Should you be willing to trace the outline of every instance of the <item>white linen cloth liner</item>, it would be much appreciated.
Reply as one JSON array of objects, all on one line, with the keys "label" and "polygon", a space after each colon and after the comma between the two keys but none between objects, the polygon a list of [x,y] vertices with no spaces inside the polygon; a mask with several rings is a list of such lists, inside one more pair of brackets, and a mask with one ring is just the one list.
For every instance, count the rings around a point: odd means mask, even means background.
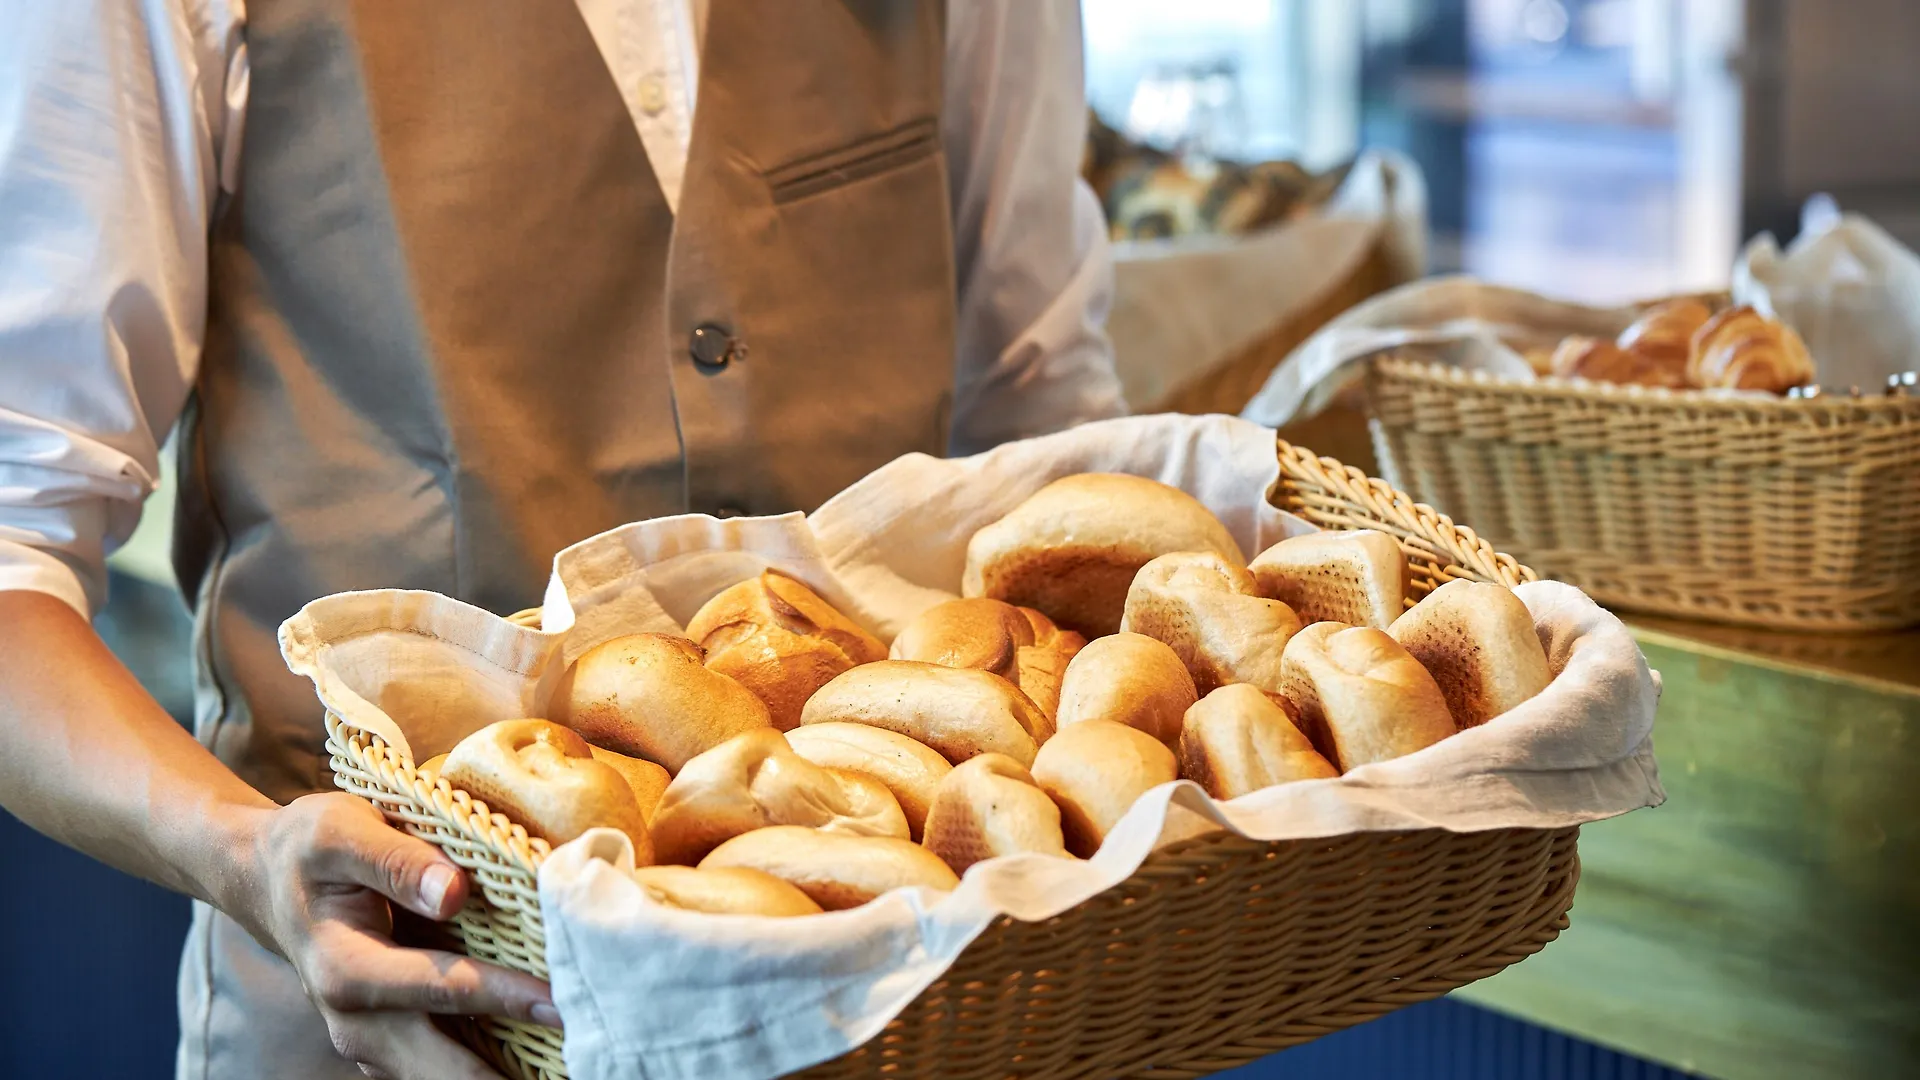
[{"label": "white linen cloth liner", "polygon": [[[689,914],[652,903],[626,873],[632,856],[624,835],[599,829],[556,851],[539,873],[554,997],[567,1025],[567,1062],[574,1080],[773,1078],[850,1050],[878,1032],[1000,914],[1045,919],[1127,877],[1155,847],[1220,825],[1260,839],[1306,838],[1381,829],[1555,827],[1597,820],[1663,801],[1650,741],[1659,684],[1623,625],[1570,586],[1543,581],[1520,588],[1557,676],[1545,692],[1503,717],[1410,756],[1217,804],[1188,781],[1166,785],[1143,796],[1092,861],[1007,857],[973,867],[952,895],[897,891],[861,908],[797,921]],[[967,538],[1050,480],[1081,471],[1119,471],[1151,476],[1187,490],[1217,513],[1249,554],[1310,526],[1266,503],[1278,476],[1271,431],[1227,417],[1148,416],[1109,421],[959,460],[904,457],[863,480],[811,515],[721,521],[693,515],[631,524],[574,546],[559,554],[538,632],[436,594],[392,591],[346,594],[315,601],[281,628],[282,647],[291,668],[311,677],[329,709],[424,760],[487,722],[541,712],[563,662],[606,637],[641,630],[675,631],[715,591],[771,565],[800,578],[883,639],[959,587]]]},{"label": "white linen cloth liner", "polygon": [[[1274,428],[1314,413],[1360,375],[1359,360],[1393,349],[1417,348],[1423,357],[1498,379],[1533,381],[1538,377],[1516,349],[1537,346],[1551,347],[1570,334],[1613,337],[1637,317],[1632,307],[1595,307],[1556,300],[1460,276],[1416,282],[1374,297],[1333,320],[1282,360],[1240,416]],[[1864,218],[1850,215],[1821,222],[1804,232],[1783,255],[1773,237],[1764,233],[1746,246],[1732,270],[1732,299],[1783,319],[1803,335],[1816,362],[1820,382],[1831,390],[1857,385],[1869,393],[1879,393],[1888,375],[1920,366],[1920,257]],[[1774,399],[1774,394],[1711,390],[1712,395]]]}]

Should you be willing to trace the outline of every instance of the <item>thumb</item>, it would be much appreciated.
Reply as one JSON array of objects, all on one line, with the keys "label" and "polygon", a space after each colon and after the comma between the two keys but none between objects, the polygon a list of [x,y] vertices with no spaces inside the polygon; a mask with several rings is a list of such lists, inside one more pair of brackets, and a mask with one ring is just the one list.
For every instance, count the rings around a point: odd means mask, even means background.
[{"label": "thumb", "polygon": [[466,875],[437,847],[392,828],[377,810],[359,799],[343,795],[342,811],[335,816],[334,842],[325,845],[319,873],[327,878],[372,889],[418,915],[438,921],[449,919],[464,905],[468,890]]}]

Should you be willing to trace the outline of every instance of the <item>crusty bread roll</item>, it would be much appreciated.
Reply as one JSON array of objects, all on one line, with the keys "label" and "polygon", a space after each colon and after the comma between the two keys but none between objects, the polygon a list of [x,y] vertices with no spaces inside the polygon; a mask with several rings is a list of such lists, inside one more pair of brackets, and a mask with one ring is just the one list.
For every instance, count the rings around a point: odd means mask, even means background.
[{"label": "crusty bread roll", "polygon": [[1290,538],[1272,546],[1249,565],[1261,595],[1286,603],[1304,624],[1332,621],[1384,629],[1404,610],[1411,577],[1405,554],[1391,536],[1375,530],[1322,531]]},{"label": "crusty bread roll", "polygon": [[742,734],[690,760],[668,787],[651,822],[658,862],[691,866],[725,840],[770,825],[797,825],[833,832],[906,838],[910,832],[895,798],[876,780],[856,774],[840,777],[794,753],[782,733],[768,728]]},{"label": "crusty bread roll", "polygon": [[1388,632],[1433,676],[1447,702],[1455,726],[1463,730],[1481,724],[1510,710],[1545,689],[1552,676],[1529,609],[1511,590],[1496,584],[1455,579],[1441,586],[1397,619]]},{"label": "crusty bread roll", "polygon": [[653,849],[649,832],[629,784],[614,768],[594,760],[590,746],[574,731],[539,718],[499,721],[465,737],[447,754],[439,776],[552,846],[562,845],[594,827],[610,827],[626,833],[633,843],[637,866],[653,862]]},{"label": "crusty bread roll", "polygon": [[1725,310],[1700,327],[1693,338],[1687,368],[1688,383],[1699,388],[1728,388],[1765,391],[1778,394],[1813,381],[1815,373],[1814,363],[1803,340],[1792,328],[1745,305]]},{"label": "crusty bread roll", "polygon": [[919,840],[938,785],[953,768],[943,756],[924,744],[898,732],[862,724],[831,722],[797,727],[785,735],[795,753],[820,767],[864,774],[884,784],[896,799],[908,823],[911,839]]},{"label": "crusty bread roll", "polygon": [[1016,686],[982,670],[949,668],[920,662],[889,660],[856,668],[832,680],[809,700],[803,712],[802,725],[838,722],[864,724],[893,731],[921,742],[956,764],[980,753],[998,752],[1027,764],[1052,729],[1052,723]]},{"label": "crusty bread roll", "polygon": [[1661,385],[1683,385],[1693,336],[1712,316],[1710,309],[1698,299],[1682,298],[1661,303],[1646,309],[1615,341],[1621,349],[1637,355],[1666,372],[1671,372],[1675,382]]},{"label": "crusty bread roll", "polygon": [[1123,613],[1126,594],[1136,572],[1154,557],[1176,551],[1211,551],[1236,566],[1245,565],[1245,557],[1223,525],[1197,500],[1175,488],[1145,478],[1116,474],[1081,474],[1058,479],[1039,490],[1002,519],[976,532],[968,547],[962,595],[991,597],[1039,610],[1061,626],[1092,638],[1116,632]]},{"label": "crusty bread roll", "polygon": [[1016,684],[1050,718],[1057,711],[1060,683],[1068,660],[1087,642],[1081,634],[1061,630],[1041,612],[986,598],[965,598],[938,604],[919,615],[897,636],[888,654],[890,658],[989,671]]},{"label": "crusty bread roll", "polygon": [[588,651],[577,660],[555,693],[555,706],[564,710],[566,723],[590,742],[619,753],[652,761],[677,774],[690,758],[740,733],[772,726],[768,710],[759,698],[731,679],[704,666],[701,649],[690,640],[661,634],[638,634],[608,640]]},{"label": "crusty bread roll", "polygon": [[1158,557],[1141,569],[1129,590],[1122,629],[1164,642],[1177,654],[1191,674],[1196,692],[1202,696],[1221,686],[1238,682],[1251,683],[1274,693],[1280,688],[1280,659],[1286,640],[1302,627],[1299,618],[1285,603],[1260,596],[1252,573],[1208,553],[1177,553]]},{"label": "crusty bread roll", "polygon": [[1290,701],[1248,684],[1231,684],[1214,690],[1187,711],[1179,745],[1180,775],[1198,784],[1216,799],[1228,800],[1281,783],[1338,776],[1338,770],[1323,757],[1295,724]]},{"label": "crusty bread roll", "polygon": [[1679,388],[1686,386],[1684,357],[1679,363],[1621,348],[1613,341],[1582,336],[1570,336],[1562,341],[1553,354],[1550,362],[1552,374],[1565,378],[1578,378],[1598,382],[1655,387]]},{"label": "crusty bread roll", "polygon": [[1345,772],[1362,765],[1409,754],[1452,735],[1455,729],[1443,695],[1431,674],[1385,631],[1324,621],[1307,627],[1290,641],[1283,656],[1287,696],[1299,710],[1301,727],[1321,753]]},{"label": "crusty bread roll", "polygon": [[427,776],[430,781],[442,772],[448,755],[444,753],[431,758],[416,766],[416,771]]},{"label": "crusty bread roll", "polygon": [[665,768],[653,762],[620,754],[592,745],[591,750],[594,759],[615,769],[627,782],[635,797],[644,818],[650,823],[657,807],[671,779]]},{"label": "crusty bread roll", "polygon": [[977,862],[1002,855],[1027,852],[1066,856],[1059,808],[1017,761],[1000,754],[982,754],[953,769],[939,786],[927,823],[923,844],[958,874]]},{"label": "crusty bread roll", "polygon": [[1086,720],[1063,725],[1053,740],[1041,748],[1031,771],[1034,779],[1059,807],[1066,848],[1075,855],[1085,858],[1095,854],[1111,829],[1146,791],[1177,778],[1177,763],[1173,752],[1159,740],[1131,726],[1104,720]]},{"label": "crusty bread roll", "polygon": [[685,866],[663,865],[635,869],[633,876],[653,900],[676,908],[713,914],[789,917],[820,913],[822,909],[802,891],[787,882],[760,871],[742,867],[699,869]]},{"label": "crusty bread roll", "polygon": [[770,570],[722,591],[704,605],[687,626],[688,636],[704,648],[707,667],[734,679],[766,703],[774,726],[786,731],[798,725],[801,708],[814,691],[835,676],[855,666],[886,658],[886,649],[881,643],[798,581]]},{"label": "crusty bread roll", "polygon": [[700,870],[737,867],[759,870],[794,885],[823,908],[830,911],[857,907],[895,888],[920,886],[945,891],[958,887],[958,877],[938,857],[921,846],[903,839],[828,833],[795,826],[772,826],[737,836],[716,848],[700,864]]},{"label": "crusty bread roll", "polygon": [[1097,719],[1131,726],[1169,745],[1178,740],[1183,716],[1197,698],[1194,682],[1181,658],[1166,644],[1141,634],[1125,632],[1093,640],[1070,661],[1063,682],[1059,720],[1060,728]]}]

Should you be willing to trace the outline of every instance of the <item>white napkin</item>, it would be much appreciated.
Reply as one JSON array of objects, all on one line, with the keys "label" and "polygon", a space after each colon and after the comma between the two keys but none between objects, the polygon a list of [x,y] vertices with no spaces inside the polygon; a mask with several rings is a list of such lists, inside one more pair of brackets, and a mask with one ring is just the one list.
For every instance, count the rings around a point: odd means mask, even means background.
[{"label": "white napkin", "polygon": [[[1548,690],[1510,714],[1416,754],[1327,780],[1285,785],[1221,805],[1184,781],[1145,795],[1088,862],[1021,856],[974,866],[953,895],[896,892],[860,909],[795,921],[693,915],[652,904],[624,872],[632,858],[624,836],[600,829],[556,851],[539,876],[554,994],[567,1026],[567,1062],[574,1080],[773,1078],[848,1051],[876,1034],[1000,914],[1045,919],[1127,877],[1155,847],[1220,825],[1262,839],[1328,836],[1362,829],[1552,827],[1596,820],[1663,801],[1650,741],[1658,684],[1623,625],[1570,586],[1542,582],[1521,587],[1557,676]],[[691,515],[633,524],[572,547],[558,555],[540,632],[522,629],[449,599],[418,593],[358,593],[318,600],[281,629],[289,666],[313,677],[328,706],[422,758],[486,722],[537,711],[563,659],[612,634],[676,627],[717,590],[772,564],[803,579],[882,637],[958,588],[967,538],[1051,479],[1080,471],[1120,471],[1152,476],[1187,490],[1220,515],[1249,555],[1307,525],[1265,503],[1278,475],[1272,432],[1229,417],[1147,416],[1111,421],[953,461],[904,457],[850,488],[811,516],[721,521]],[[405,688],[419,672],[452,697],[453,706]]]},{"label": "white napkin", "polygon": [[1880,393],[1889,375],[1920,368],[1920,257],[1863,216],[1810,215],[1802,233],[1783,254],[1772,235],[1763,234],[1747,245],[1733,271],[1733,299],[1784,320],[1802,335],[1816,361],[1822,385],[1834,390],[1856,385],[1869,394]]}]

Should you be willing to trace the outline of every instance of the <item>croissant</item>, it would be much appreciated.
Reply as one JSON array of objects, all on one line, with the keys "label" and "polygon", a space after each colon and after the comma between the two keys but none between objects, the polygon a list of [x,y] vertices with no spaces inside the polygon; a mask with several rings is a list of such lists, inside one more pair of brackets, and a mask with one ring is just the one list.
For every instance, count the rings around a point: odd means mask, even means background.
[{"label": "croissant", "polygon": [[1678,299],[1659,304],[1647,310],[1615,340],[1619,347],[1671,368],[1683,376],[1691,351],[1692,338],[1702,325],[1709,321],[1712,314],[1705,304],[1693,299]]},{"label": "croissant", "polygon": [[1701,388],[1729,388],[1765,391],[1778,394],[1812,381],[1815,375],[1812,359],[1805,343],[1791,327],[1744,306],[1728,309],[1701,326],[1692,339],[1686,375],[1689,384]]},{"label": "croissant", "polygon": [[1685,362],[1673,363],[1622,348],[1612,341],[1579,336],[1565,338],[1554,352],[1550,365],[1552,373],[1557,376],[1613,383],[1675,388],[1684,386]]}]

